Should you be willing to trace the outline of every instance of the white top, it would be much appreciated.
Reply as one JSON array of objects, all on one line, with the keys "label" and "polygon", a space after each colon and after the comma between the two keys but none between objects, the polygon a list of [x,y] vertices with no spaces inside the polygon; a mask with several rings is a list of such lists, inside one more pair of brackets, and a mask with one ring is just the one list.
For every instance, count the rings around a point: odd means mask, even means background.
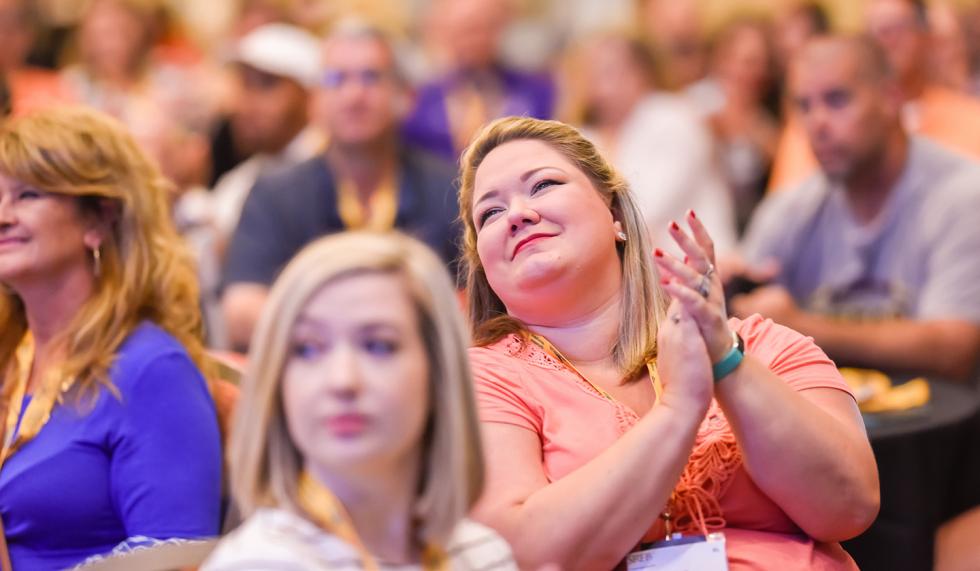
[{"label": "white top", "polygon": [[658,92],[647,97],[636,106],[622,129],[612,158],[617,169],[627,181],[643,214],[653,245],[675,253],[680,252],[666,231],[671,219],[682,223],[688,209],[693,209],[712,236],[717,254],[733,250],[736,242],[735,217],[732,197],[725,183],[715,154],[712,134],[697,110],[685,97]]},{"label": "white top", "polygon": [[[355,548],[292,512],[275,508],[265,508],[258,511],[240,527],[223,539],[207,561],[201,566],[201,571],[242,571],[246,570],[307,571],[332,571],[364,569]],[[514,571],[518,569],[508,545],[495,531],[465,518],[456,527],[447,548],[451,569],[455,571]],[[422,569],[417,565],[393,565],[380,562],[381,570],[405,571]]]}]

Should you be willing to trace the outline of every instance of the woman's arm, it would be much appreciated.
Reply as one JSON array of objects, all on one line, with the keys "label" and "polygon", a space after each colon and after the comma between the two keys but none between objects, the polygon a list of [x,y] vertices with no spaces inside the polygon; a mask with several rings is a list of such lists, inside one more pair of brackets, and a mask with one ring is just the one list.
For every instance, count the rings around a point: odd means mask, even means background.
[{"label": "woman's arm", "polygon": [[[818,540],[837,541],[856,536],[870,525],[879,510],[879,495],[876,465],[855,400],[843,391],[831,388],[816,388],[798,392],[767,366],[747,354],[740,366],[715,386],[716,397],[725,412],[743,452],[747,469],[760,489],[774,501],[808,534]],[[725,315],[723,290],[717,274],[709,275],[707,297],[698,292],[713,258],[713,246],[703,227],[692,214],[687,219],[693,231],[693,239],[674,225],[670,231],[688,257],[686,264],[658,252],[655,257],[662,272],[671,277],[666,288],[676,302],[680,302],[695,319],[713,362],[718,362],[731,347],[731,335]],[[780,357],[792,360],[793,375],[826,377],[829,382],[840,377],[832,363],[821,350],[793,331]]]},{"label": "woman's arm", "polygon": [[541,442],[535,432],[516,426],[492,422],[483,423],[484,446],[487,459],[487,483],[484,495],[476,510],[476,517],[499,531],[510,543],[521,567],[532,569],[548,563],[558,563],[564,571],[613,568],[635,546],[660,514],[687,461],[699,425],[711,400],[710,372],[705,349],[692,320],[675,303],[667,312],[680,316],[681,322],[660,328],[661,357],[658,368],[666,384],[662,402],[653,408],[630,430],[598,456],[561,479],[550,483],[543,472]]},{"label": "woman's arm", "polygon": [[174,351],[155,356],[142,365],[135,379],[119,380],[122,398],[118,428],[111,441],[110,476],[113,498],[128,537],[143,536],[157,539],[214,537],[220,529],[221,473],[221,446],[216,413],[203,377],[186,354]]},{"label": "woman's arm", "polygon": [[734,431],[743,453],[746,469],[760,489],[778,505],[808,535],[820,541],[841,541],[855,537],[869,527],[878,513],[879,495],[877,467],[856,403],[849,394],[834,388],[814,388],[797,392],[762,363],[749,355],[733,373],[720,381],[716,387],[716,397]]}]

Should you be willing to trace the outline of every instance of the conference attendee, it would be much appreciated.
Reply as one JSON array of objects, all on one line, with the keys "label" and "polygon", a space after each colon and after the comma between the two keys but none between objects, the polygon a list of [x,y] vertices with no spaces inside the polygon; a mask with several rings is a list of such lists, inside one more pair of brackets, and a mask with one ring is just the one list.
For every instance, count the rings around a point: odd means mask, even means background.
[{"label": "conference attendee", "polygon": [[667,232],[668,223],[683,216],[690,209],[695,209],[713,236],[718,252],[730,252],[736,245],[735,213],[732,196],[726,184],[711,131],[695,107],[683,96],[655,90],[653,57],[646,45],[640,40],[617,34],[605,34],[585,43],[581,51],[581,65],[575,69],[583,78],[581,121],[585,133],[612,161],[628,182],[642,212],[654,247],[670,248],[674,245]]},{"label": "conference attendee", "polygon": [[437,251],[448,264],[456,257],[453,171],[450,165],[401,142],[397,128],[410,103],[407,87],[396,65],[390,42],[379,30],[358,22],[341,22],[323,44],[321,82],[315,94],[316,113],[330,138],[326,151],[293,167],[259,178],[246,200],[225,259],[223,306],[232,347],[245,348],[274,277],[290,258],[307,243],[322,235],[347,229],[400,229],[423,240]]},{"label": "conference attendee", "polygon": [[0,463],[0,510],[6,544],[14,569],[65,569],[91,557],[156,543],[217,536],[220,521],[221,449],[216,408],[201,370],[210,370],[204,353],[195,271],[171,223],[164,179],[120,124],[91,110],[65,108],[41,111],[8,121],[0,127],[0,344],[0,407],[5,435]]},{"label": "conference attendee", "polygon": [[222,243],[229,239],[238,221],[243,203],[258,177],[312,158],[323,150],[324,137],[315,126],[310,125],[309,114],[310,92],[315,88],[320,76],[320,46],[317,38],[301,29],[287,24],[273,23],[256,28],[239,41],[234,57],[237,95],[230,117],[231,128],[243,145],[250,150],[250,157],[221,176],[213,187],[213,213]]},{"label": "conference attendee", "polygon": [[273,287],[256,332],[231,446],[231,469],[234,497],[247,519],[241,527],[223,540],[203,568],[209,571],[240,569],[391,569],[516,570],[509,547],[495,532],[466,518],[483,487],[483,460],[467,354],[468,336],[457,306],[454,285],[438,257],[421,243],[404,235],[357,232],[325,237],[306,247],[287,267]]},{"label": "conference attendee", "polygon": [[857,569],[839,543],[867,529],[879,509],[876,465],[855,400],[833,363],[805,336],[761,317],[726,320],[722,284],[714,268],[712,240],[692,212],[685,217],[691,234],[674,221],[669,230],[688,260],[657,251],[651,256],[638,208],[627,186],[586,138],[566,124],[510,117],[487,125],[463,155],[459,211],[465,225],[464,247],[471,322],[476,346],[471,353],[488,467],[487,488],[474,516],[498,530],[511,544],[523,569],[554,562],[567,570],[613,568],[644,541],[658,540],[674,533],[724,532],[728,568],[734,571],[763,568],[822,570]]},{"label": "conference attendee", "polygon": [[773,195],[761,205],[744,240],[743,251],[747,272],[766,264],[772,283],[733,300],[732,307],[737,315],[762,314],[810,336],[840,364],[966,380],[974,375],[980,347],[980,261],[974,253],[980,248],[980,229],[974,219],[980,205],[980,169],[971,161],[921,137],[907,135],[901,123],[902,98],[885,57],[872,42],[857,38],[833,37],[811,41],[791,68],[789,87],[794,106],[820,165],[820,172],[794,188]]},{"label": "conference attendee", "polygon": [[[936,80],[935,58],[939,55],[929,18],[929,12],[925,0],[871,0],[866,4],[865,19],[866,31],[881,48],[894,75],[894,84],[901,101],[900,116],[906,131],[924,136],[946,147],[979,160],[980,153],[980,99],[944,86]],[[769,183],[769,190],[787,189],[799,183],[819,169],[819,161],[811,148],[803,120],[792,115],[781,136]]]},{"label": "conference attendee", "polygon": [[434,0],[430,7],[428,36],[434,44],[437,78],[417,87],[415,108],[405,121],[403,130],[406,140],[446,159],[455,164],[462,149],[481,126],[489,120],[508,115],[526,115],[548,119],[553,115],[556,95],[552,79],[545,74],[517,70],[502,61],[500,51],[501,37],[510,19],[508,3],[495,0],[472,0],[465,2],[450,0]]}]

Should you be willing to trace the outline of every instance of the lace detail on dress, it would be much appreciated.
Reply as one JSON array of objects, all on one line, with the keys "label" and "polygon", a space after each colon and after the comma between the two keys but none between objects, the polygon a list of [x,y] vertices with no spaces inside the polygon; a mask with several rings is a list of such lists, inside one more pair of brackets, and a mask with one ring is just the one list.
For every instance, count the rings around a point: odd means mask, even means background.
[{"label": "lace detail on dress", "polygon": [[504,341],[506,350],[511,356],[519,358],[533,365],[546,369],[558,371],[563,371],[568,370],[566,366],[533,343],[529,342],[517,335],[511,335]]},{"label": "lace detail on dress", "polygon": [[717,402],[713,400],[706,416],[700,426],[693,451],[676,487],[671,506],[674,530],[686,533],[702,533],[700,522],[703,521],[708,532],[720,530],[727,525],[718,500],[724,495],[731,483],[733,475],[742,462],[742,455],[730,426]]}]

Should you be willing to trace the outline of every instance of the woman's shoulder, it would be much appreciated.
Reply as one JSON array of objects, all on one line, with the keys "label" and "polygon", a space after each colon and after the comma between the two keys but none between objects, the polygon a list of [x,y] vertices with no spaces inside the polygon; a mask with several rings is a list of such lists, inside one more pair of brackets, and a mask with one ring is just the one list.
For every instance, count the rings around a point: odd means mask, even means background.
[{"label": "woman's shoulder", "polygon": [[171,334],[156,324],[150,321],[142,321],[131,331],[119,348],[119,359],[129,359],[141,362],[172,354],[187,355],[187,351],[179,341]]},{"label": "woman's shoulder", "polygon": [[517,569],[510,546],[497,532],[488,527],[469,519],[464,519],[457,524],[447,547],[447,553],[451,561],[465,561],[468,566],[464,568],[497,569],[504,570]]},{"label": "woman's shoulder", "polygon": [[[118,350],[111,374],[113,383],[124,392],[147,379],[163,375],[169,377],[171,381],[176,377],[187,377],[202,380],[202,375],[185,348],[175,337],[152,322],[144,321],[137,326],[127,337]],[[161,385],[175,386],[179,383],[168,382]]]},{"label": "woman's shoulder", "polygon": [[471,347],[468,352],[475,376],[479,377],[481,372],[490,371],[507,371],[511,373],[523,371],[545,370],[550,371],[562,371],[566,368],[561,363],[530,340],[517,334],[510,334],[488,345]]},{"label": "woman's shoulder", "polygon": [[[287,510],[276,508],[264,508],[257,511],[236,529],[222,539],[202,567],[202,571],[213,571],[275,568],[280,569],[327,569],[322,559],[329,558],[331,552],[341,551],[337,556],[346,557],[344,546],[339,540],[323,532],[303,518]],[[314,547],[313,552],[308,547]],[[315,559],[310,558],[315,553]]]}]

